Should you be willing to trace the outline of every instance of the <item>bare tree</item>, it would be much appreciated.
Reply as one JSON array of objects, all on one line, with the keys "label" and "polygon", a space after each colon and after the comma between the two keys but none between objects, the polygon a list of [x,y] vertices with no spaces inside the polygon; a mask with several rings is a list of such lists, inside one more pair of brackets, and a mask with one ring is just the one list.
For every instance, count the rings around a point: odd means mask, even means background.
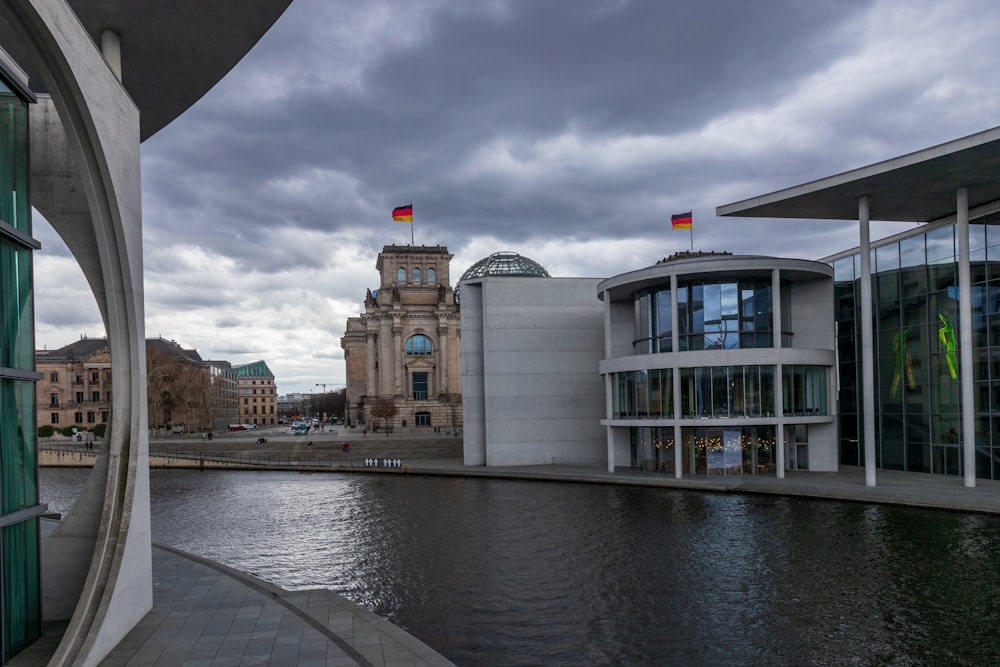
[{"label": "bare tree", "polygon": [[187,427],[203,428],[209,418],[208,374],[203,366],[181,356],[171,354],[155,348],[147,348],[147,404],[149,424],[152,428],[168,427],[174,424],[183,424]]},{"label": "bare tree", "polygon": [[389,420],[395,417],[398,412],[398,408],[393,400],[386,398],[380,398],[371,403],[370,412],[373,419],[383,419],[385,426],[385,432],[388,436],[389,428]]}]

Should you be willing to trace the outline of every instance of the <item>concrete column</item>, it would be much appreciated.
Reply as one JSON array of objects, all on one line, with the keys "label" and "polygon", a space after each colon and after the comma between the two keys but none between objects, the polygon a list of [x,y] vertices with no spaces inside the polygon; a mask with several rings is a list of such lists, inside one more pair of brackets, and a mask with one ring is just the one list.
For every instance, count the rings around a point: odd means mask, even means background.
[{"label": "concrete column", "polygon": [[463,461],[466,466],[487,466],[486,406],[485,399],[486,368],[484,332],[484,312],[482,288],[481,283],[468,283],[462,286],[461,296],[462,300],[461,319],[460,323],[462,335],[460,346],[462,371],[461,382],[463,421]]},{"label": "concrete column", "polygon": [[438,373],[437,391],[438,395],[449,393],[448,373],[449,371],[447,342],[448,338],[448,329],[447,322],[441,320],[438,327],[437,369]]},{"label": "concrete column", "polygon": [[[606,440],[607,472],[614,473],[615,469],[614,450],[614,435],[612,426],[606,425]],[[608,373],[604,375],[604,380],[606,396],[605,405],[605,413],[608,419],[613,418],[613,396],[614,386],[612,380],[612,374]],[[607,303],[605,304],[606,314],[609,309]]]},{"label": "concrete column", "polygon": [[392,321],[384,316],[379,322],[379,330],[378,343],[379,349],[377,374],[378,378],[378,388],[377,397],[391,397],[394,384],[392,375],[393,371],[392,334]]},{"label": "concrete column", "polygon": [[[673,394],[675,457],[675,477],[679,479],[683,476],[682,466],[683,454],[682,428],[680,422],[682,411],[680,369],[675,361],[671,365]],[[678,292],[678,280],[675,273],[671,278],[671,317],[672,321],[671,340],[672,355],[676,355],[679,349]]]},{"label": "concrete column", "polygon": [[975,452],[975,412],[972,321],[972,292],[971,285],[968,195],[967,188],[958,188],[956,205],[959,254],[959,268],[960,363],[964,486],[969,487],[976,487]]},{"label": "concrete column", "polygon": [[118,81],[122,81],[121,50],[120,39],[119,34],[111,30],[104,30],[101,34],[101,52]]},{"label": "concrete column", "polygon": [[376,346],[376,334],[373,332],[368,332],[366,338],[366,392],[369,397],[373,397],[378,395],[378,388],[375,362],[377,353]]},{"label": "concrete column", "polygon": [[403,353],[402,342],[402,329],[400,324],[394,323],[392,330],[392,365],[394,380],[394,388],[395,396],[404,396],[404,374],[402,362]]},{"label": "concrete column", "polygon": [[780,273],[779,269],[772,269],[772,304],[774,339],[774,347],[777,352],[777,360],[774,372],[774,403],[776,450],[776,474],[778,478],[785,478],[785,448],[783,410],[783,372],[781,360],[782,336],[782,316],[780,278]]},{"label": "concrete column", "polygon": [[[609,359],[611,355],[611,317],[612,307],[610,291],[604,290],[603,297],[604,359]],[[612,380],[612,374],[608,373],[605,377],[605,391],[606,395],[605,406],[605,417],[609,420],[614,418],[613,408],[614,402],[613,396],[616,389]],[[606,426],[607,472],[614,473],[615,463],[614,455],[615,451],[613,426]]]},{"label": "concrete column", "polygon": [[873,350],[872,308],[870,247],[869,200],[867,196],[859,197],[860,266],[861,270],[860,283],[860,311],[862,348],[861,352],[863,432],[866,486],[876,487],[875,411],[875,395],[874,378],[875,366]]}]

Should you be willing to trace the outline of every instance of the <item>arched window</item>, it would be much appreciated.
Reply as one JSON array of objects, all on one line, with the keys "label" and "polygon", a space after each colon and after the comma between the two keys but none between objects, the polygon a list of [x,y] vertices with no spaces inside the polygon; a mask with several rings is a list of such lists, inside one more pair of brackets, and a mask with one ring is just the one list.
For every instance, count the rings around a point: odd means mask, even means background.
[{"label": "arched window", "polygon": [[417,283],[421,282],[421,269],[418,267],[414,267],[412,270],[412,282]]},{"label": "arched window", "polygon": [[434,268],[428,267],[426,272],[427,282],[432,283],[436,282],[436,272]]},{"label": "arched window", "polygon": [[405,282],[406,280],[407,272],[405,267],[400,267],[397,272],[397,282]]},{"label": "arched window", "polygon": [[432,354],[432,341],[426,336],[421,334],[417,334],[406,340],[406,354],[411,355],[428,355]]}]

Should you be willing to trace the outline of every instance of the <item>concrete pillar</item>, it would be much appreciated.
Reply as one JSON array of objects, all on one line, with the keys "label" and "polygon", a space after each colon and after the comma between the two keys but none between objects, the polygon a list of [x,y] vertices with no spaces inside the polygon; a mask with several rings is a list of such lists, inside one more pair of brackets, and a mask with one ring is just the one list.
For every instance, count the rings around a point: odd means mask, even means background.
[{"label": "concrete pillar", "polygon": [[774,405],[776,448],[776,474],[778,478],[785,478],[785,449],[783,407],[783,372],[781,360],[782,336],[782,316],[780,278],[780,273],[778,269],[772,269],[772,304],[774,339],[774,346],[778,353],[774,373]]},{"label": "concrete pillar", "polygon": [[105,29],[101,34],[101,52],[118,81],[122,81],[121,51],[120,38],[117,32]]},{"label": "concrete pillar", "polygon": [[437,368],[438,374],[437,391],[439,395],[449,393],[449,388],[448,375],[449,371],[447,342],[448,338],[448,327],[446,321],[440,320],[438,328],[438,349],[436,354],[437,360]]},{"label": "concrete pillar", "polygon": [[394,384],[392,375],[393,369],[392,336],[392,322],[387,316],[379,320],[379,328],[378,345],[379,349],[377,374],[379,379],[376,397],[391,397]]},{"label": "concrete pillar", "polygon": [[[612,353],[611,348],[611,317],[612,307],[610,291],[605,290],[603,296],[604,359],[609,359]],[[617,390],[612,381],[612,374],[608,373],[604,376],[605,384],[605,410],[606,420],[614,419],[613,404],[613,394]],[[607,471],[613,474],[615,466],[614,456],[615,452],[613,427],[606,425],[606,439]]]},{"label": "concrete pillar", "polygon": [[861,273],[859,282],[860,300],[859,316],[861,321],[861,333],[862,347],[861,351],[863,434],[866,486],[876,487],[875,409],[875,393],[874,380],[875,366],[873,346],[871,276],[870,219],[868,196],[861,196],[859,200],[860,263]]},{"label": "concrete pillar", "polygon": [[460,346],[462,375],[461,382],[463,421],[463,456],[464,466],[487,466],[487,448],[485,392],[486,372],[483,292],[481,283],[463,284],[461,290],[462,306],[460,323],[462,334]]},{"label": "concrete pillar", "polygon": [[972,300],[969,237],[968,190],[960,187],[957,191],[956,204],[958,245],[959,253],[958,271],[959,275],[960,355],[960,368],[962,419],[963,464],[964,482],[965,487],[976,487],[975,452],[975,410],[972,325]]},{"label": "concrete pillar", "polygon": [[378,395],[378,388],[375,362],[377,353],[376,344],[376,334],[373,332],[368,332],[366,336],[366,392],[369,397],[373,397]]},{"label": "concrete pillar", "polygon": [[[675,455],[675,477],[679,479],[683,476],[682,466],[683,454],[682,428],[680,422],[682,411],[680,369],[675,361],[671,365],[673,396]],[[671,339],[671,345],[672,355],[676,355],[679,351],[678,290],[678,282],[677,275],[673,274],[670,281],[671,287],[671,318],[672,322]]]},{"label": "concrete pillar", "polygon": [[397,321],[392,328],[392,345],[391,364],[393,375],[394,396],[404,396],[404,374],[402,362],[403,353],[402,340],[402,326]]}]

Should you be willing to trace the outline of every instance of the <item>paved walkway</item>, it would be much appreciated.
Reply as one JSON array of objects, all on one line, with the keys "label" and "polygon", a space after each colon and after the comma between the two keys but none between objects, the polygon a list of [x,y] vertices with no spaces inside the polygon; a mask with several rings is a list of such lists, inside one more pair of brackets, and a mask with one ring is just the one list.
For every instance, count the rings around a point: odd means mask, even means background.
[{"label": "paved walkway", "polygon": [[[213,667],[244,665],[300,666],[422,666],[451,665],[448,660],[386,620],[327,590],[288,592],[225,566],[158,545],[153,551],[154,608],[101,664],[107,667],[162,665],[166,666]],[[784,479],[761,476],[706,476],[678,479],[624,468],[613,473],[594,467],[559,465],[547,466],[465,467],[461,459],[405,460],[403,469],[368,469],[371,474],[423,474],[649,486],[726,493],[757,493],[900,505],[1000,515],[1000,482],[977,480],[977,487],[965,487],[961,478],[879,470],[876,487],[866,487],[864,469],[844,467],[838,473],[788,472]],[[55,648],[62,630],[55,626],[44,638],[15,658],[10,665],[45,665]]]},{"label": "paved walkway", "polygon": [[607,483],[685,489],[706,492],[754,493],[909,506],[1000,515],[1000,481],[977,479],[975,487],[965,487],[961,477],[878,470],[875,487],[867,487],[864,468],[842,466],[838,472],[787,471],[783,480],[772,476],[742,475],[730,476],[714,475],[677,478],[628,468],[618,468],[614,474],[595,467],[559,465],[545,466],[467,467],[459,459],[449,460],[417,460],[405,462],[410,473],[597,483]]},{"label": "paved walkway", "polygon": [[[250,665],[281,667],[383,667],[441,667],[453,664],[394,624],[328,590],[286,591],[231,568],[163,546],[153,546],[154,607],[101,663],[102,667],[149,666],[178,667],[230,667]],[[45,666],[55,650],[65,625],[49,627],[44,638],[14,658],[9,667]]]}]

